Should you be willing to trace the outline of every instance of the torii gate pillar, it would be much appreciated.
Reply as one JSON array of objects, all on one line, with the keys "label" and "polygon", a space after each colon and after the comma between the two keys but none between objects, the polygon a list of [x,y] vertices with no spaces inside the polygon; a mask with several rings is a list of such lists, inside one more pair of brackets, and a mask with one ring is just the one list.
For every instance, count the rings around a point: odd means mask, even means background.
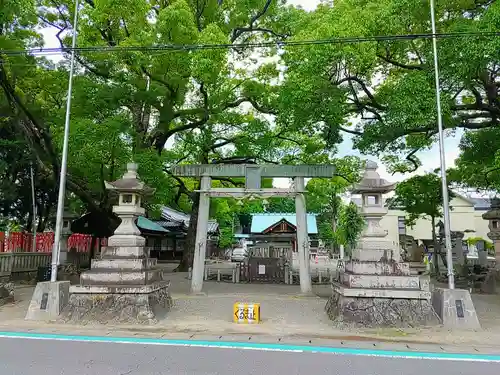
[{"label": "torii gate pillar", "polygon": [[[201,192],[200,195],[196,236],[196,243],[194,251],[191,285],[191,293],[198,294],[202,292],[206,250],[208,226],[210,202],[210,198],[208,193]],[[211,187],[211,177],[207,175],[203,175],[201,178],[201,191],[209,191]]]},{"label": "torii gate pillar", "polygon": [[[181,177],[201,178],[200,200],[197,225],[196,242],[194,253],[191,286],[191,293],[198,294],[202,292],[205,261],[210,201],[210,197],[237,197],[241,198],[253,196],[264,198],[276,196],[295,198],[297,221],[297,239],[299,258],[299,271],[301,294],[312,294],[312,289],[310,273],[309,245],[307,225],[307,214],[304,194],[305,190],[304,177],[315,177],[332,178],[336,172],[333,165],[267,165],[245,164],[208,164],[206,165],[181,165],[173,166],[172,171],[173,175]],[[245,188],[211,188],[211,177],[245,177]],[[261,181],[263,177],[293,178],[295,187],[291,189],[281,189],[275,188],[269,189],[261,188]]]}]

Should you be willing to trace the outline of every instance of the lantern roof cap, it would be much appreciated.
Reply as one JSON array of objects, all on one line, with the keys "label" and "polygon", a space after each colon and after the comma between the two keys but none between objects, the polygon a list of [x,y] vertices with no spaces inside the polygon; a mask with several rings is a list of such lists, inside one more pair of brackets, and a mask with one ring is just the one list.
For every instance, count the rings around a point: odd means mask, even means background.
[{"label": "lantern roof cap", "polygon": [[155,189],[149,187],[143,182],[139,178],[137,171],[138,165],[135,163],[127,163],[127,170],[124,174],[122,178],[113,182],[109,182],[105,181],[105,185],[106,189],[118,192],[119,193],[137,193],[143,195],[150,195],[154,193]]},{"label": "lantern roof cap", "polygon": [[495,196],[496,197],[490,198],[490,209],[482,215],[482,218],[486,220],[499,220],[500,218],[500,198]]},{"label": "lantern roof cap", "polygon": [[355,185],[352,191],[352,194],[377,193],[383,194],[391,191],[395,189],[396,184],[388,181],[380,177],[379,173],[377,172],[378,166],[376,162],[369,160],[367,160],[365,164],[365,171],[361,181]]}]

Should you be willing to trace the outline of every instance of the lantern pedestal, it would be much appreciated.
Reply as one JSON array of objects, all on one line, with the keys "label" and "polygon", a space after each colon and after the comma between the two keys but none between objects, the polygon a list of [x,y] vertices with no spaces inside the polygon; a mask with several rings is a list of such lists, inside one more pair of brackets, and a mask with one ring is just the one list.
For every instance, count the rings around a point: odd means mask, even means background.
[{"label": "lantern pedestal", "polygon": [[413,327],[417,325],[438,324],[439,320],[432,306],[429,276],[412,276],[409,263],[401,262],[399,244],[386,238],[387,234],[380,225],[380,221],[387,212],[382,199],[382,194],[390,192],[395,186],[380,178],[376,163],[367,162],[366,169],[363,179],[351,193],[362,194],[362,203],[361,212],[366,219],[367,225],[358,243],[338,280],[332,286],[333,292],[325,307],[327,313],[331,320],[342,324],[355,325],[366,327]]},{"label": "lantern pedestal", "polygon": [[114,233],[108,240],[108,246],[102,249],[101,258],[92,260],[90,270],[81,274],[80,279],[80,285],[69,287],[70,296],[69,301],[62,314],[62,320],[69,322],[92,322],[107,323],[111,322],[152,324],[156,322],[158,314],[164,314],[171,306],[171,299],[169,291],[170,282],[163,279],[163,271],[157,267],[157,259],[150,258],[145,247],[146,240],[142,236],[136,225],[136,221],[139,216],[144,214],[144,209],[140,206],[142,195],[153,192],[137,179],[136,164],[129,164],[127,172],[122,179],[111,183],[105,183],[108,189],[117,191],[119,195],[119,204],[113,207],[113,211],[120,217],[121,223]]}]

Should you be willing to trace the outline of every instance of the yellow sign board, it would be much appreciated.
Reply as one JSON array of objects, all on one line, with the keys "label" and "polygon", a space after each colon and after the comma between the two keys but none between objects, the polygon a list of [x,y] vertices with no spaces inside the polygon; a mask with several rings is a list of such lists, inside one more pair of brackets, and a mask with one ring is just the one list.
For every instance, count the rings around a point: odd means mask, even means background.
[{"label": "yellow sign board", "polygon": [[236,323],[255,324],[260,322],[260,303],[246,303],[236,302],[233,307],[233,321]]}]

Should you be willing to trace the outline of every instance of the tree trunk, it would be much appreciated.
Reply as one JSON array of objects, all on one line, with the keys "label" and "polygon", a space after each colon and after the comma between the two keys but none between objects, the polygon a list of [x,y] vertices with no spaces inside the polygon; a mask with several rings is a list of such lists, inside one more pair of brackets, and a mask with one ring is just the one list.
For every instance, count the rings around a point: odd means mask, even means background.
[{"label": "tree trunk", "polygon": [[[195,193],[194,195],[192,209],[190,218],[189,225],[184,246],[182,259],[176,271],[181,272],[187,272],[193,264],[194,251],[196,247],[196,235],[199,205],[200,193]],[[196,190],[200,190],[199,184]]]},{"label": "tree trunk", "polygon": [[[337,243],[333,240],[332,239],[331,247],[332,251],[332,255],[339,252],[339,248]],[[337,229],[337,221],[335,216],[333,216],[332,219],[332,230],[334,234],[336,233]]]},{"label": "tree trunk", "polygon": [[436,225],[435,221],[435,217],[431,217],[432,233],[432,238],[434,249],[433,256],[433,260],[434,270],[437,276],[438,274],[439,276],[439,258],[438,256],[440,252],[440,246],[438,243],[435,231]]}]

